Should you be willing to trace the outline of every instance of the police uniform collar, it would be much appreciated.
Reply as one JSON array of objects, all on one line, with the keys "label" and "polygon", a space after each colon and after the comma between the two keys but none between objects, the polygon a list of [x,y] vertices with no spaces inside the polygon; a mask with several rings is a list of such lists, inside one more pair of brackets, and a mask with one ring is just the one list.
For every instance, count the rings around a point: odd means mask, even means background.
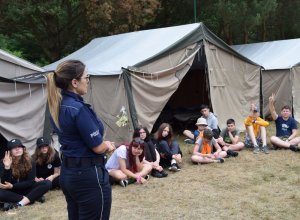
[{"label": "police uniform collar", "polygon": [[79,95],[73,92],[67,90],[63,90],[62,93],[62,95],[65,95],[70,96],[77,100],[83,101],[83,98]]}]

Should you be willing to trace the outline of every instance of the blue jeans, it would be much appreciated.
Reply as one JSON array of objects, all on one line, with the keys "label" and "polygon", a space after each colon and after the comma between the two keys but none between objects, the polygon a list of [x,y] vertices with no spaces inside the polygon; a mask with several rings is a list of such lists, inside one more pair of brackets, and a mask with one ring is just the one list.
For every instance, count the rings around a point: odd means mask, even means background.
[{"label": "blue jeans", "polygon": [[112,198],[111,187],[109,183],[109,176],[107,171],[104,166],[98,165],[93,166],[86,168],[66,168],[62,163],[60,179],[60,184],[63,192],[65,196],[67,202],[68,216],[70,220],[84,220],[82,219],[90,220],[94,219],[103,220],[108,220],[110,215],[111,206]]}]

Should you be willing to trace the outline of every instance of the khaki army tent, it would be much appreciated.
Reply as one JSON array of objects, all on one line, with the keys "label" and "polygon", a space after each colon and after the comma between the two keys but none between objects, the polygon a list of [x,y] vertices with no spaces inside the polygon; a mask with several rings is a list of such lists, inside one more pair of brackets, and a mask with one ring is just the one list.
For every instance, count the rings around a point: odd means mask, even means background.
[{"label": "khaki army tent", "polygon": [[[14,138],[20,139],[27,148],[31,154],[35,148],[36,139],[43,134],[46,104],[45,81],[44,77],[39,74],[32,75],[28,73],[35,73],[42,72],[43,69],[1,50],[0,51],[0,125],[1,147],[2,154],[5,146],[6,146],[6,142]],[[18,77],[21,75],[27,75],[23,77]]]},{"label": "khaki army tent", "polygon": [[[220,127],[224,127],[228,118],[234,118],[239,128],[244,128],[243,119],[249,112],[249,103],[259,101],[260,66],[237,53],[205,27],[204,23],[195,23],[186,25],[127,33],[106,37],[96,38],[82,48],[59,61],[44,67],[48,70],[54,70],[58,64],[64,60],[73,59],[79,59],[87,65],[87,70],[91,77],[91,85],[89,93],[86,98],[106,125],[106,138],[116,141],[129,140],[132,134],[132,128],[140,124],[147,126],[150,131],[163,110],[167,105],[174,113],[177,108],[186,108],[210,103],[213,111],[218,116]],[[123,106],[130,121],[123,127],[117,127],[116,122]]]},{"label": "khaki army tent", "polygon": [[300,75],[299,69],[300,63],[300,39],[293,39],[289,40],[285,40],[248,44],[231,46],[232,48],[254,62],[258,63],[263,67],[262,72],[262,88],[263,110],[264,115],[267,116],[270,114],[268,107],[268,99],[273,92],[275,95],[275,110],[279,113],[283,105],[288,105],[293,107],[295,119],[298,121],[300,120],[300,99],[299,101]]}]

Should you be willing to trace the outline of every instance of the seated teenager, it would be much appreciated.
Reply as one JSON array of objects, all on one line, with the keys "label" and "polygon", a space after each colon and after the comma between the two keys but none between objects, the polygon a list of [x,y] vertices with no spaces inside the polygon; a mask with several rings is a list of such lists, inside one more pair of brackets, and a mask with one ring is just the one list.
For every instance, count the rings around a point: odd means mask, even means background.
[{"label": "seated teenager", "polygon": [[[227,153],[221,149],[217,142],[213,137],[213,132],[209,129],[205,129],[203,132],[203,137],[199,137],[195,144],[194,150],[192,155],[191,160],[194,163],[202,164],[213,163],[222,163],[226,160],[222,159],[227,156]],[[213,148],[217,149],[216,150],[213,154]]]},{"label": "seated teenager", "polygon": [[197,126],[197,130],[192,131],[188,130],[184,130],[183,134],[187,137],[188,137],[188,139],[184,139],[185,143],[191,144],[195,144],[196,140],[200,133],[200,132],[204,130],[208,125],[205,118],[198,118],[198,119],[195,125]]},{"label": "seated teenager", "polygon": [[283,106],[281,110],[281,114],[280,116],[276,113],[274,105],[275,98],[273,93],[269,98],[269,106],[270,112],[272,117],[275,122],[276,128],[276,136],[271,136],[270,141],[276,149],[278,148],[289,149],[296,152],[296,151],[300,151],[299,145],[300,141],[300,137],[298,137],[297,124],[296,120],[291,116],[291,110],[289,106]]},{"label": "seated teenager", "polygon": [[36,170],[35,163],[31,159],[24,146],[19,139],[13,139],[8,142],[8,151],[6,151],[5,156],[3,160],[3,164],[2,168],[4,169],[3,174],[1,177],[0,190],[0,201],[4,203],[4,209],[7,210],[24,206],[39,200],[51,187],[51,181],[45,181],[35,182]]},{"label": "seated teenager", "polygon": [[156,151],[156,147],[157,141],[150,137],[150,134],[147,128],[142,126],[139,126],[139,127],[135,129],[133,135],[133,139],[138,137],[146,142],[144,153],[145,157],[145,161],[143,162],[150,164],[152,167],[151,175],[154,177],[160,178],[165,177],[168,175],[164,170],[162,166],[159,165],[160,161],[160,156],[157,150]]},{"label": "seated teenager", "polygon": [[158,142],[158,151],[160,154],[161,159],[160,161],[160,165],[165,168],[166,166],[171,171],[172,171],[176,172],[181,170],[180,166],[178,164],[182,162],[182,153],[180,149],[179,144],[174,140],[173,139],[173,134],[172,127],[167,123],[162,123],[155,134],[155,137]]},{"label": "seated teenager", "polygon": [[213,133],[213,137],[217,139],[219,137],[220,131],[218,125],[218,120],[216,116],[211,112],[210,113],[210,108],[206,105],[202,105],[200,110],[202,115],[202,118],[205,118],[207,122],[209,129],[210,127]]},{"label": "seated teenager", "polygon": [[266,121],[259,117],[259,109],[255,104],[251,104],[250,109],[250,113],[248,117],[244,120],[244,123],[246,127],[245,146],[248,147],[253,148],[253,153],[258,154],[256,153],[262,152],[266,154],[270,153],[269,152],[267,145],[266,134],[266,127],[269,126],[269,122]]},{"label": "seated teenager", "polygon": [[50,145],[50,141],[45,137],[40,137],[39,139],[38,137],[36,144],[37,144],[35,152],[33,156],[33,160],[35,161],[36,165],[36,176],[35,181],[38,182],[45,180],[48,180],[52,182],[52,189],[59,188],[60,188],[59,181],[60,170],[61,162],[58,152],[51,146]]},{"label": "seated teenager", "polygon": [[117,182],[122,186],[125,187],[131,182],[135,182],[139,184],[145,184],[149,178],[149,174],[153,168],[150,164],[144,163],[144,151],[146,143],[140,138],[136,138],[131,141],[128,147],[124,145],[119,146],[113,153],[108,160],[105,166],[108,171],[110,176]]},{"label": "seated teenager", "polygon": [[230,156],[234,157],[238,156],[238,152],[235,151],[239,151],[244,147],[244,143],[239,141],[239,139],[240,131],[236,128],[234,119],[228,119],[227,122],[227,127],[222,130],[220,136],[217,140],[218,144],[221,146],[222,150],[226,151],[228,156]]}]

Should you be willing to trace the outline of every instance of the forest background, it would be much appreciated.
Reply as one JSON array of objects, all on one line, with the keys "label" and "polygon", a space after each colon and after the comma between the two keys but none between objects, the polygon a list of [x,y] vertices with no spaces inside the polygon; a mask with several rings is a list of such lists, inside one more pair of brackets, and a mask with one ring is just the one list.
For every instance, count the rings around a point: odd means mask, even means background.
[{"label": "forest background", "polygon": [[218,36],[230,45],[299,38],[300,34],[300,0],[294,0],[49,0],[45,1],[39,0],[0,0],[0,48],[8,51],[22,58],[41,66],[51,63],[75,51],[95,38],[128,32],[193,23],[201,21]]}]

